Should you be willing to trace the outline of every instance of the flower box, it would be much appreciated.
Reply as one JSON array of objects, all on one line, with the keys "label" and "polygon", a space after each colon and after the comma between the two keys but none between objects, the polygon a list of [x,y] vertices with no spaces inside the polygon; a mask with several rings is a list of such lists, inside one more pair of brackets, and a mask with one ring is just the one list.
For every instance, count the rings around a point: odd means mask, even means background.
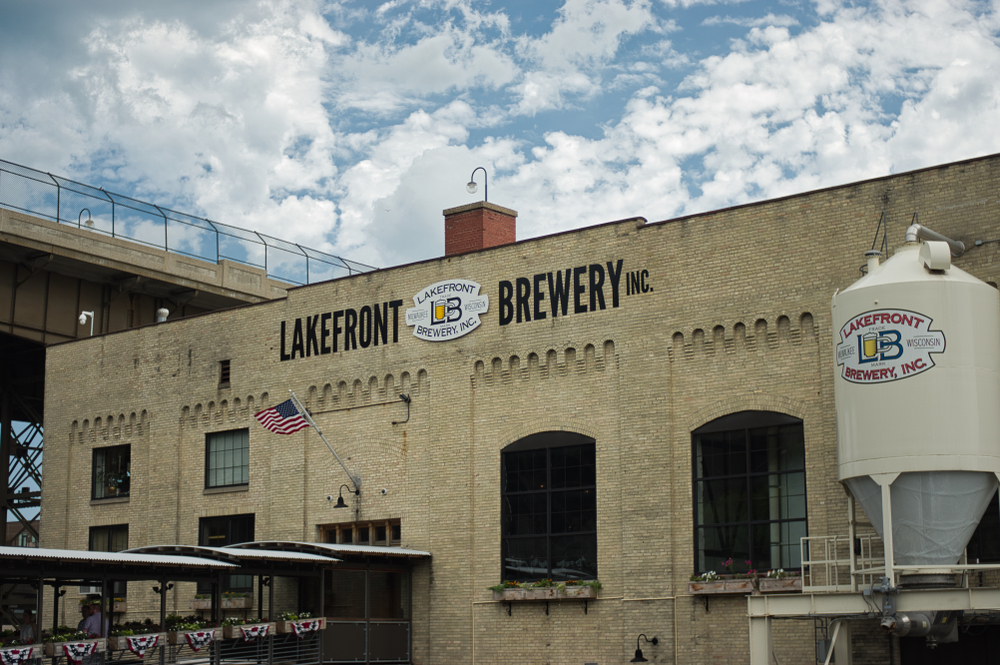
[{"label": "flower box", "polygon": [[201,630],[192,630],[172,631],[167,633],[167,639],[169,644],[174,645],[182,645],[189,644],[188,640],[185,636],[189,633],[199,637],[194,641],[199,642],[206,634],[211,633],[211,640],[219,639],[220,633],[219,629],[206,628]]},{"label": "flower box", "polygon": [[589,600],[597,597],[597,592],[593,587],[585,585],[578,586],[567,586],[561,589],[557,586],[549,587],[525,588],[510,588],[492,592],[494,600],[506,602],[555,601]]},{"label": "flower box", "polygon": [[[222,609],[253,609],[253,596],[248,597],[222,598]],[[190,607],[193,610],[212,610],[212,599],[192,599]]]},{"label": "flower box", "polygon": [[294,633],[295,631],[293,624],[311,624],[316,621],[320,622],[319,627],[315,630],[324,630],[326,627],[326,617],[319,617],[295,621],[276,621],[276,633],[283,634]]},{"label": "flower box", "polygon": [[129,638],[134,640],[138,638],[149,638],[158,637],[159,639],[156,644],[147,648],[152,648],[155,646],[162,646],[165,638],[165,633],[147,633],[145,634],[126,636],[112,636],[108,637],[108,651],[114,651],[119,650],[124,651],[130,648],[128,642]]},{"label": "flower box", "polygon": [[802,581],[801,577],[787,577],[783,578],[761,578],[759,581],[759,588],[761,593],[792,593],[801,592],[802,588]]},{"label": "flower box", "polygon": [[754,582],[751,578],[737,578],[733,579],[721,579],[709,581],[692,581],[688,582],[688,593],[694,595],[721,594],[750,594],[755,591]]},{"label": "flower box", "polygon": [[275,623],[271,622],[258,623],[226,626],[222,626],[223,636],[226,639],[244,639],[244,629],[259,629],[259,627],[267,627],[267,636],[273,635],[275,631]]},{"label": "flower box", "polygon": [[112,606],[112,613],[123,613],[127,612],[127,601],[115,601]]},{"label": "flower box", "polygon": [[49,642],[44,644],[44,653],[46,657],[62,657],[66,655],[63,648],[64,644],[85,644],[96,643],[96,648],[95,653],[99,653],[105,651],[106,645],[106,638],[99,638],[98,639],[71,641],[73,642]]}]

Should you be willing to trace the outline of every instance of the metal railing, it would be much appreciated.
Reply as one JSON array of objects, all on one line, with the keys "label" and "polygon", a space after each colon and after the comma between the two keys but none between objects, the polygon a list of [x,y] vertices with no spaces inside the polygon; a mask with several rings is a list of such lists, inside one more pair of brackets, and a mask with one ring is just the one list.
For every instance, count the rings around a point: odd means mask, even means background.
[{"label": "metal railing", "polygon": [[0,207],[29,213],[41,218],[207,261],[227,260],[263,269],[270,278],[292,284],[303,285],[369,271],[377,268],[264,234],[176,211],[0,159]]}]

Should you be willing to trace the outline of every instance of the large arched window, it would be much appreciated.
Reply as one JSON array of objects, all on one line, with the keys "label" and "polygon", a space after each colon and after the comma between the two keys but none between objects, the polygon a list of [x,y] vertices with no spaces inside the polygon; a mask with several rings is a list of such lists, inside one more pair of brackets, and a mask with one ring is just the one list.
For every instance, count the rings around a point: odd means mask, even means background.
[{"label": "large arched window", "polygon": [[802,420],[782,414],[762,411],[744,411],[717,419],[692,432],[696,572],[723,572],[725,560],[732,559],[734,572],[751,567],[759,571],[781,568],[788,570],[801,567],[799,539],[807,534],[804,442]]},{"label": "large arched window", "polygon": [[544,432],[526,437],[507,447],[502,453],[501,475],[502,499],[502,579],[519,581],[543,579],[597,579],[596,472],[594,439],[577,434],[562,432]]}]

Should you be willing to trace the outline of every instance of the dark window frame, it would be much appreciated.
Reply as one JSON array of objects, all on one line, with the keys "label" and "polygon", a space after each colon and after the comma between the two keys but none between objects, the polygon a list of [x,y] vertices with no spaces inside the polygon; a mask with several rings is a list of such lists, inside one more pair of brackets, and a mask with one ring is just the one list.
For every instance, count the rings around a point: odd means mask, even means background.
[{"label": "dark window frame", "polygon": [[[115,552],[120,552],[129,549],[129,524],[123,524],[92,526],[90,527],[88,533],[88,551]],[[127,582],[122,580],[110,581],[109,587],[112,594],[112,598],[117,597],[125,598],[127,595]],[[103,531],[107,531],[107,549],[95,549],[94,537]],[[124,546],[120,549],[112,549],[111,547],[115,542],[114,531],[124,529]]]},{"label": "dark window frame", "polygon": [[[245,542],[253,542],[255,535],[255,513],[245,513],[241,514],[206,517],[199,518],[198,535],[199,546],[218,547]],[[235,574],[223,576],[222,591],[245,592],[253,593],[253,575]],[[207,535],[213,524],[217,526],[224,525],[225,535],[221,538]],[[211,583],[199,582],[197,593],[202,594],[211,593]],[[217,542],[205,542],[213,539]],[[249,531],[249,539],[245,539],[247,535]],[[240,533],[241,528],[245,533]]]},{"label": "dark window frame", "polygon": [[[241,487],[249,485],[250,450],[249,445],[249,428],[238,428],[236,429],[205,433],[205,471],[204,482],[205,489],[214,489],[232,487]],[[213,445],[215,437],[240,433],[245,434],[245,464],[227,466],[213,466]],[[213,472],[220,472],[228,468],[243,468],[245,465],[245,480],[241,477],[239,482],[213,484]]]},{"label": "dark window frame", "polygon": [[224,360],[220,360],[220,366],[219,364],[220,374],[219,387],[229,387],[231,379],[231,362],[228,358]]},{"label": "dark window frame", "polygon": [[[703,528],[747,527],[747,552],[731,551],[714,555],[719,559],[727,555],[733,562],[732,571],[739,572],[751,567],[759,572],[785,567],[784,563],[757,556],[754,551],[754,529],[769,528],[775,524],[801,523],[803,534],[808,535],[808,497],[805,452],[804,424],[801,419],[785,414],[769,411],[742,411],[718,418],[692,431],[691,438],[692,470],[692,509],[694,532],[694,573],[700,574],[713,569],[711,565],[700,565],[703,557],[701,532]],[[752,480],[774,476],[790,477],[794,474],[801,474],[802,517],[793,517],[773,519],[754,519],[752,513],[754,502]],[[752,462],[753,451],[751,433],[772,428],[798,428],[801,447],[801,466],[778,469],[754,470]],[[702,523],[699,513],[699,486],[707,481],[732,481],[746,483],[745,519],[733,520],[722,522]],[[701,476],[698,461],[699,436],[713,434],[734,434],[742,431],[746,455],[744,470],[731,473]],[[798,552],[798,542],[790,543],[779,541],[778,548],[792,547],[790,551]],[[792,559],[788,566],[800,567],[801,563]],[[749,558],[751,566],[744,564]],[[714,570],[719,574],[725,570]]]},{"label": "dark window frame", "polygon": [[[100,447],[92,449],[91,500],[99,500],[129,497],[131,488],[131,444],[120,444],[122,445]],[[114,470],[114,474],[99,471],[99,458],[103,460],[100,467],[106,467],[108,456],[125,450],[128,454],[124,469],[119,468]],[[98,491],[106,490],[109,486],[105,479],[113,480],[116,493],[112,494]],[[103,476],[99,482],[98,478],[99,475]]]},{"label": "dark window frame", "polygon": [[970,539],[966,550],[969,563],[976,563],[991,564],[1000,563],[1000,496],[995,492]]},{"label": "dark window frame", "polygon": [[[521,439],[501,451],[500,469],[501,475],[501,579],[524,581],[543,579],[598,579],[598,532],[596,502],[597,488],[596,442],[593,438],[570,432],[541,432]],[[557,573],[557,540],[581,539],[579,560],[589,564],[585,571],[581,565],[579,576],[568,572]],[[536,463],[544,452],[544,480],[535,475],[531,481],[541,485],[530,489],[507,487],[510,481],[519,470],[508,468],[530,458]],[[514,554],[519,543],[545,540],[545,561],[538,556],[522,568],[540,568],[532,562],[544,563],[544,572],[520,571],[513,573],[515,567],[507,565],[522,557]],[[573,454],[574,449],[580,456],[580,483],[563,485],[559,480],[553,481],[553,471],[574,468],[554,466],[553,458]],[[532,511],[540,508],[539,498],[544,496],[544,527],[542,531],[538,520],[541,513]],[[532,533],[523,533],[523,520],[533,520]],[[554,524],[553,515],[558,515],[563,529]],[[574,519],[580,528],[567,527]],[[587,561],[587,553],[592,553],[593,562]]]}]

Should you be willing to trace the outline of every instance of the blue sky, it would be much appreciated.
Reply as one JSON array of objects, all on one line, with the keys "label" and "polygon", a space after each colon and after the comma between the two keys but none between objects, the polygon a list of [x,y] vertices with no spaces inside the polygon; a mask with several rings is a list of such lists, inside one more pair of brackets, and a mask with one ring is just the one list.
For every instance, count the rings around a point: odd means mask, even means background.
[{"label": "blue sky", "polygon": [[464,190],[470,174],[479,165],[488,169],[490,201],[518,210],[519,239],[637,215],[653,221],[999,152],[1000,3],[938,0],[728,2],[715,0],[570,0],[560,3],[429,0],[374,2],[179,0],[170,3],[6,1],[0,29],[0,157],[175,209],[263,232],[374,265],[387,267],[443,254],[443,209],[481,199]]}]

